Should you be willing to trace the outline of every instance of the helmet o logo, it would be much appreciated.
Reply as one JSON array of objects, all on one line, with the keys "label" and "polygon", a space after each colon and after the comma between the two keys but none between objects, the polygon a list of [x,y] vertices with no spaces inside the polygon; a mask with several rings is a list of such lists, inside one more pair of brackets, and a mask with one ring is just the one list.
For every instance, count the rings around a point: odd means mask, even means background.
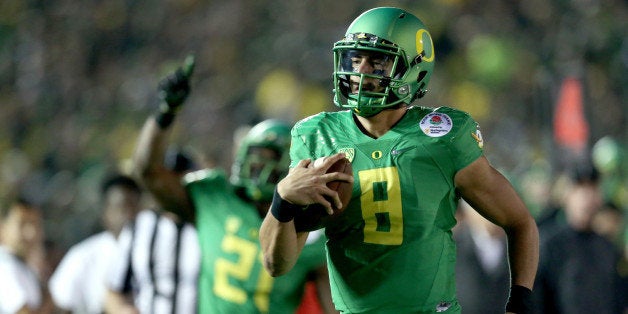
[{"label": "helmet o logo", "polygon": [[377,160],[378,159],[382,158],[383,154],[382,151],[376,150],[377,151],[373,151],[371,155],[372,158]]},{"label": "helmet o logo", "polygon": [[[416,44],[417,54],[420,54],[425,51],[425,55],[424,56],[423,61],[428,62],[432,62],[434,59],[434,51],[433,42],[430,35],[428,31],[424,29],[419,29],[416,34]],[[427,51],[424,46],[429,41],[429,48]]]}]

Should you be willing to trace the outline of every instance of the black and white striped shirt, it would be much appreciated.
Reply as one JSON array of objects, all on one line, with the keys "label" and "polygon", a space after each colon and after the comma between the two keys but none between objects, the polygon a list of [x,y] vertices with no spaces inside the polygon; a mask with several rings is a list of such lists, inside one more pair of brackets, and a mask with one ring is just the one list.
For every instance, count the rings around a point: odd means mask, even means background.
[{"label": "black and white striped shirt", "polygon": [[138,214],[132,228],[125,228],[119,236],[119,247],[118,258],[114,259],[109,278],[109,289],[123,293],[132,293],[136,307],[143,313],[157,314],[166,313],[174,313],[179,314],[196,313],[197,309],[197,282],[200,266],[200,251],[196,231],[193,225],[188,223],[178,224],[166,215],[150,210],[144,210]]}]

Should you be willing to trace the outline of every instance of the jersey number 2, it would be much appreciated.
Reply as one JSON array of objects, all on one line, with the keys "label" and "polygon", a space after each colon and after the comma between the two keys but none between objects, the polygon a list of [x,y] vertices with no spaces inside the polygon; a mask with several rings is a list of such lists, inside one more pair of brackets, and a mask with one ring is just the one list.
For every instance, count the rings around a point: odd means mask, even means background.
[{"label": "jersey number 2", "polygon": [[362,215],[365,222],[364,231],[364,242],[367,243],[387,245],[400,245],[403,240],[403,216],[399,175],[396,167],[386,167],[359,171],[358,176],[360,181],[361,193]]},{"label": "jersey number 2", "polygon": [[[244,282],[248,280],[254,267],[256,257],[261,261],[262,256],[258,251],[257,245],[244,239],[240,238],[233,234],[227,234],[223,239],[221,247],[224,252],[237,254],[239,257],[236,263],[223,258],[216,259],[215,268],[216,276],[214,286],[214,292],[218,296],[230,302],[238,304],[243,304],[247,302],[247,292],[240,286],[232,284],[234,281]],[[257,309],[261,312],[267,312],[269,308],[269,296],[272,286],[273,278],[262,269],[258,276],[254,298],[254,302]]]}]

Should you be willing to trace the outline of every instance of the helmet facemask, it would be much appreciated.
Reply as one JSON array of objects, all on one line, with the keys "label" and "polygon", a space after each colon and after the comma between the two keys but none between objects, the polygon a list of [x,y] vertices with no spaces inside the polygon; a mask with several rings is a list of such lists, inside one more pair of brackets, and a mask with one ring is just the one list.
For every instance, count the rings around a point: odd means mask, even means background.
[{"label": "helmet facemask", "polygon": [[231,182],[236,188],[244,193],[248,199],[257,202],[271,202],[276,185],[282,178],[286,176],[289,168],[290,159],[289,155],[290,137],[290,128],[288,125],[275,120],[267,120],[252,128],[242,140],[237,152],[232,168]]},{"label": "helmet facemask", "polygon": [[240,183],[249,199],[262,202],[271,201],[277,183],[287,174],[287,170],[289,165],[288,154],[283,154],[270,148],[255,146],[250,146],[242,163],[239,164],[238,175],[240,179]]},{"label": "helmet facemask", "polygon": [[[359,40],[348,43],[338,42],[334,48],[334,62],[336,66],[334,74],[335,92],[335,102],[339,103],[339,107],[351,108],[357,113],[363,116],[372,116],[387,108],[395,106],[403,102],[408,96],[407,89],[401,89],[401,93],[407,93],[398,97],[399,90],[403,84],[401,78],[407,68],[403,51],[397,47],[380,39],[373,35],[367,34],[352,34],[355,38],[364,37],[368,45]],[[356,67],[356,61],[367,57],[373,69],[372,73],[361,73]],[[377,46],[370,43],[380,41]]]}]

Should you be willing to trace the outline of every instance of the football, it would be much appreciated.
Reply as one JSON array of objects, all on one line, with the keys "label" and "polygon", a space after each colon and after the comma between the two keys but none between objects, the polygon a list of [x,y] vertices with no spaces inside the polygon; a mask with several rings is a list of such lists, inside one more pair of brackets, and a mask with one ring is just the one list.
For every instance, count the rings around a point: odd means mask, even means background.
[{"label": "football", "polygon": [[[351,199],[354,184],[342,181],[332,181],[327,183],[327,186],[338,193],[343,206],[342,208],[334,208],[334,212],[332,215],[328,215],[323,205],[317,204],[311,204],[296,215],[294,220],[295,226],[297,232],[306,231],[312,231],[324,228],[328,221],[335,218],[345,210]],[[351,163],[348,159],[343,158],[331,166],[326,173],[341,172],[352,175],[352,168]],[[317,166],[324,161],[324,157],[314,161],[311,166]]]}]

